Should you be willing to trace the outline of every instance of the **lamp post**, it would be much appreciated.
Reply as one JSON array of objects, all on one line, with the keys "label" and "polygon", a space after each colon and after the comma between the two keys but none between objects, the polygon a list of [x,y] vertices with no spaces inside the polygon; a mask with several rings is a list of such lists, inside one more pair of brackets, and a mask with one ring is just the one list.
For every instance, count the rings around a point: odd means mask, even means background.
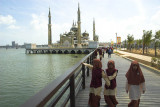
[{"label": "lamp post", "polygon": [[110,48],[112,45],[112,39],[110,39]]},{"label": "lamp post", "polygon": [[116,52],[117,50],[117,32],[116,34]]}]

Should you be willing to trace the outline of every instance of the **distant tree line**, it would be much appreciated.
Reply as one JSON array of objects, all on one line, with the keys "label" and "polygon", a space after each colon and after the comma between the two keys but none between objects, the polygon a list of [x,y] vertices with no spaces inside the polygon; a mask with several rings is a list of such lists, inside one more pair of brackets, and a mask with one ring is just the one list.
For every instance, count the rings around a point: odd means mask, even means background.
[{"label": "distant tree line", "polygon": [[134,36],[130,34],[127,35],[127,40],[123,41],[124,43],[124,47],[131,51],[131,50],[133,47],[133,45],[135,49],[139,49],[142,48],[143,50],[143,55],[146,48],[146,52],[147,54],[147,50],[151,43],[152,41],[154,43],[155,55],[156,57],[157,55],[157,50],[156,52],[158,45],[159,42],[160,44],[160,30],[155,33],[155,35],[152,34],[152,30],[146,31],[147,30],[143,30],[143,32],[142,39],[134,40]]}]

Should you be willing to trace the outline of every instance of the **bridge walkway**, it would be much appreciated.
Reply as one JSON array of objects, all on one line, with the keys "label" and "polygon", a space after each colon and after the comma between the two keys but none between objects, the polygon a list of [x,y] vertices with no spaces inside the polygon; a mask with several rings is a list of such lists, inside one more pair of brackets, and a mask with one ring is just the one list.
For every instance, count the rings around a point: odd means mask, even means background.
[{"label": "bridge walkway", "polygon": [[[102,60],[103,69],[106,69],[107,67],[107,63],[109,60],[113,60],[115,61],[115,65],[118,70],[119,70],[117,78],[117,99],[119,103],[117,106],[118,107],[127,107],[130,100],[129,99],[128,95],[125,91],[125,86],[126,80],[125,75],[127,71],[129,68],[131,62],[130,61],[116,55],[112,54],[112,57],[110,58],[109,59],[106,53],[105,56]],[[146,82],[146,90],[145,94],[142,94],[141,98],[140,107],[159,107],[160,103],[160,75],[150,71],[150,70],[141,66],[142,71],[144,75]],[[88,105],[89,91],[89,87],[91,79],[91,72],[89,77],[86,77],[86,87],[85,89],[81,89],[76,97],[76,107],[87,107]],[[101,107],[105,107],[106,104],[105,103],[103,93],[103,88],[101,94],[101,99],[100,103]],[[104,81],[103,79],[103,85],[101,86],[104,86]]]}]

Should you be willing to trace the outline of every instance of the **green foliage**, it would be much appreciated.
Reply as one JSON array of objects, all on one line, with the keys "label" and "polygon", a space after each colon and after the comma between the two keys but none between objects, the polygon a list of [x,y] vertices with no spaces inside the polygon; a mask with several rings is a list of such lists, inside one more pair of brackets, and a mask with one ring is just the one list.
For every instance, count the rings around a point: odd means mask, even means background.
[{"label": "green foliage", "polygon": [[148,31],[143,30],[143,41],[145,45],[145,46],[149,46],[149,45],[151,42],[152,34],[152,30]]},{"label": "green foliage", "polygon": [[151,66],[156,66],[157,60],[157,58],[156,57],[152,57],[151,62]]},{"label": "green foliage", "polygon": [[155,35],[153,40],[155,43],[155,56],[157,56],[156,49],[158,46],[158,42],[154,40],[159,39],[160,41],[160,30],[158,31],[157,31]]},{"label": "green foliage", "polygon": [[142,39],[139,39],[135,40],[136,44],[136,48],[139,49],[139,48],[142,44]]},{"label": "green foliage", "polygon": [[160,69],[160,59],[159,57],[157,63],[158,69]]},{"label": "green foliage", "polygon": [[127,48],[127,43],[126,38],[124,42],[125,42],[125,48]]},{"label": "green foliage", "polygon": [[[160,40],[160,30],[158,31],[157,31],[154,37],[154,42],[157,38],[158,39]],[[157,47],[158,43],[159,42],[155,42],[155,46]]]},{"label": "green foliage", "polygon": [[131,48],[132,43],[133,45],[134,39],[133,35],[128,34],[127,36],[127,40],[130,50]]},{"label": "green foliage", "polygon": [[158,32],[157,30],[155,37],[156,39],[160,39],[160,29]]},{"label": "green foliage", "polygon": [[[143,42],[143,55],[144,53],[144,48],[149,46],[151,42],[152,34],[152,30],[148,31],[143,30],[143,34],[142,38]],[[146,49],[146,54],[147,52],[147,47]]]},{"label": "green foliage", "polygon": [[142,39],[139,39],[138,41],[140,46],[142,43]]},{"label": "green foliage", "polygon": [[151,42],[152,35],[152,31],[147,32],[149,31],[147,31],[146,38],[146,44],[148,47]]}]

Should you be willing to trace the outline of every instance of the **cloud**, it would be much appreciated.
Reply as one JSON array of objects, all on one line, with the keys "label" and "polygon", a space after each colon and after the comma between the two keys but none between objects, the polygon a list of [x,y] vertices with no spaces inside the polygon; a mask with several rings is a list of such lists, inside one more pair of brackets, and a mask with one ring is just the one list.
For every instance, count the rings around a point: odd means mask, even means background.
[{"label": "cloud", "polygon": [[147,26],[145,25],[146,19],[146,17],[142,16],[132,16],[134,17],[130,17],[122,20],[118,20],[105,18],[100,18],[96,19],[96,34],[100,35],[99,36],[100,41],[104,42],[107,41],[112,41],[110,40],[116,41],[116,36],[115,32],[116,33],[123,39],[121,40],[125,40],[126,39],[128,34],[133,34],[135,38],[136,39],[137,39],[141,38],[143,31],[143,29]]},{"label": "cloud", "polygon": [[152,32],[154,32],[160,29],[159,27],[160,25],[160,20],[159,22],[160,14],[160,10],[158,11],[151,17],[150,21],[150,25],[154,31]]},{"label": "cloud", "polygon": [[157,11],[151,18],[151,22],[155,24],[160,24],[159,17],[160,19],[160,11]]},{"label": "cloud", "polygon": [[141,0],[132,0],[136,5],[137,9],[138,9],[140,14],[143,15],[145,15],[145,7],[144,9],[143,4]]},{"label": "cloud", "polygon": [[17,23],[16,22],[16,20],[10,15],[5,16],[1,15],[0,16],[0,24],[7,24],[8,25]]},{"label": "cloud", "polygon": [[11,25],[7,27],[10,29],[20,29],[20,27],[15,25]]},{"label": "cloud", "polygon": [[[30,15],[32,16],[32,19],[30,23],[31,27],[32,29],[33,27],[32,32],[34,32],[37,39],[38,38],[41,36],[42,38],[42,36],[48,38],[48,18],[47,16],[49,15],[42,13],[40,15],[34,14]],[[59,38],[60,33],[69,32],[71,27],[72,27],[72,24],[68,23],[62,23],[64,24],[59,23],[55,23],[55,20],[54,22],[52,16],[51,19],[52,27],[51,25],[52,33],[52,41],[54,42],[58,41],[60,37]]]},{"label": "cloud", "polygon": [[[13,29],[11,30],[16,29],[20,29],[20,27],[14,24],[16,24],[16,20],[12,17],[14,16],[8,15],[6,16],[0,15],[0,25],[4,26],[5,25],[7,25],[8,30],[9,29]],[[5,28],[7,26],[3,27]]]},{"label": "cloud", "polygon": [[32,14],[31,17],[32,15],[32,19],[30,23],[33,28],[37,30],[41,30],[46,29],[47,23],[47,17],[45,16],[48,16],[43,13],[39,14],[41,15]]}]

